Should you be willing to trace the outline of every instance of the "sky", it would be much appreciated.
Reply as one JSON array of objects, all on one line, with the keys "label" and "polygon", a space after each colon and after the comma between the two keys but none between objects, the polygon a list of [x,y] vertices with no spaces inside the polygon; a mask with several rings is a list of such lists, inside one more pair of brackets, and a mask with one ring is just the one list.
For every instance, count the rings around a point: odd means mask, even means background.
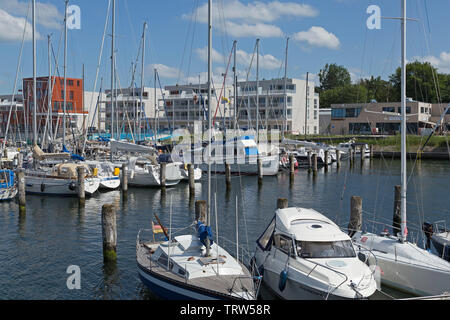
[{"label": "sky", "polygon": [[[318,83],[317,74],[326,63],[335,63],[348,69],[354,81],[372,75],[387,79],[400,64],[400,20],[381,19],[381,29],[368,29],[367,21],[371,15],[366,11],[370,5],[379,6],[382,17],[400,17],[401,0],[213,0],[213,80],[216,87],[221,86],[234,40],[237,40],[237,71],[240,80],[256,80],[256,59],[254,55],[256,39],[260,39],[260,80],[284,77],[286,40],[289,36],[288,63],[288,77],[305,79],[307,74]],[[196,83],[206,81],[207,61],[207,0],[116,0],[116,47],[118,80],[121,87],[129,87],[132,81],[132,64],[138,60],[134,82],[139,88],[141,75],[140,46],[144,22],[147,22],[144,68],[145,86],[154,87],[154,68],[158,69],[161,85]],[[67,77],[81,78],[84,64],[85,76],[85,91],[96,91],[110,87],[111,21],[109,17],[97,85],[94,89],[98,61],[108,9],[108,0],[70,0],[68,4],[80,7],[80,29],[72,29],[68,31]],[[450,73],[450,45],[448,32],[450,24],[447,14],[450,10],[450,0],[407,0],[407,16],[418,20],[408,22],[407,40],[407,60],[430,61],[441,72]],[[12,94],[16,72],[19,65],[18,89],[22,87],[20,79],[32,76],[31,0],[0,0],[0,94]],[[63,38],[64,0],[37,0],[37,76],[48,76],[47,35],[51,35],[54,56],[58,59],[59,75],[63,75]],[[23,54],[19,63],[19,54],[24,37]],[[229,77],[232,71],[231,66],[228,70]]]}]

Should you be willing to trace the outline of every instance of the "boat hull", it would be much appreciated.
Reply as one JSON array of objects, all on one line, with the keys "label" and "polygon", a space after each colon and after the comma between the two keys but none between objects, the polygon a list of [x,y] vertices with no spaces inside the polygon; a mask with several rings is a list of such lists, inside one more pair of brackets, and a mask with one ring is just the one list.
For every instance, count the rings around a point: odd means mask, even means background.
[{"label": "boat hull", "polygon": [[[25,181],[26,194],[46,195],[53,196],[78,196],[77,186],[77,180],[71,179],[61,179],[48,177],[32,176],[26,176]],[[85,194],[89,196],[93,195],[99,188],[100,184],[100,180],[97,178],[85,178]]]},{"label": "boat hull", "polygon": [[[248,175],[258,175],[258,167],[257,162],[255,157],[254,161],[248,161],[246,158],[246,163],[240,164],[235,164],[236,160],[230,161],[230,168],[231,174]],[[278,174],[280,166],[279,161],[279,157],[277,154],[276,156],[264,157],[262,159],[262,172],[263,176],[274,176]],[[215,163],[211,165],[211,171],[214,173],[225,174],[225,163]],[[205,173],[208,169],[208,165],[204,163],[199,166]]]},{"label": "boat hull", "polygon": [[12,187],[10,188],[1,188],[0,191],[0,201],[7,201],[12,199],[16,196],[18,191],[16,187]]},{"label": "boat hull", "polygon": [[113,190],[117,189],[120,185],[120,178],[118,177],[109,177],[107,178],[99,178],[100,180],[100,184],[99,189],[104,190]]}]

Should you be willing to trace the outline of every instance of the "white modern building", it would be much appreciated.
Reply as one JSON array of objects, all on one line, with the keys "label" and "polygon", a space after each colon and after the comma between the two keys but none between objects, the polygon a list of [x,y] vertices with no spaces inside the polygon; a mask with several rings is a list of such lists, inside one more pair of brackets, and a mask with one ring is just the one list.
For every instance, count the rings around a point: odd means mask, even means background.
[{"label": "white modern building", "polygon": [[[306,129],[306,134],[319,134],[319,114],[320,102],[318,94],[314,93],[314,83],[298,79],[286,79],[286,90],[284,90],[284,79],[260,80],[257,87],[257,81],[238,82],[235,102],[235,94],[233,85],[223,88],[216,88],[212,90],[212,109],[215,127],[232,127],[235,119],[240,129],[254,129],[258,126],[262,129],[277,129],[282,130],[284,126],[288,132],[304,134]],[[160,106],[157,112],[160,128],[191,128],[196,121],[207,121],[207,84],[200,85],[178,85],[165,87],[166,93],[160,100]],[[259,118],[256,116],[258,108]],[[258,97],[259,104],[256,103]]]}]

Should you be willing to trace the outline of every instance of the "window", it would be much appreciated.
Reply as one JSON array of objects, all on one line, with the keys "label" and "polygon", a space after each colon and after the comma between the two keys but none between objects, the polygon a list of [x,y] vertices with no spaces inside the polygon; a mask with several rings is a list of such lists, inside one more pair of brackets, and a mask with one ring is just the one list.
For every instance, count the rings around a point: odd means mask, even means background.
[{"label": "window", "polygon": [[73,111],[73,103],[71,102],[67,102],[67,111]]},{"label": "window", "polygon": [[74,85],[74,81],[72,80],[68,80],[68,86],[73,86]]},{"label": "window", "polygon": [[80,87],[80,82],[81,81],[77,80],[77,86]]},{"label": "window", "polygon": [[338,258],[357,257],[353,247],[351,240],[347,240],[346,241],[322,242],[296,241],[296,246],[297,252],[300,257],[307,258]]},{"label": "window", "polygon": [[395,113],[395,107],[383,107],[382,111],[385,112]]},{"label": "window", "polygon": [[332,109],[332,118],[335,119],[340,119],[345,118],[345,109],[341,108],[335,108],[337,109]]},{"label": "window", "polygon": [[[407,114],[411,114],[411,107],[406,107],[406,112]],[[403,108],[399,107],[398,108],[398,113],[401,114],[402,114],[402,113],[401,109]]]},{"label": "window", "polygon": [[317,120],[318,111],[316,109],[314,112],[314,120]]},{"label": "window", "polygon": [[[168,258],[166,254],[164,253],[162,253],[158,259],[157,262],[163,267],[167,268],[168,264]],[[173,262],[171,261],[170,260],[169,269],[172,269],[173,267]]]},{"label": "window", "polygon": [[61,90],[61,99],[64,99],[64,90]]},{"label": "window", "polygon": [[293,246],[292,240],[290,237],[283,235],[278,234],[274,235],[274,243],[275,247],[287,254],[294,255],[295,255],[295,252]]},{"label": "window", "polygon": [[358,117],[361,111],[361,108],[349,108],[345,109],[345,117],[350,118],[354,118]]},{"label": "window", "polygon": [[74,91],[70,91],[69,94],[69,99],[72,100],[74,99]]}]

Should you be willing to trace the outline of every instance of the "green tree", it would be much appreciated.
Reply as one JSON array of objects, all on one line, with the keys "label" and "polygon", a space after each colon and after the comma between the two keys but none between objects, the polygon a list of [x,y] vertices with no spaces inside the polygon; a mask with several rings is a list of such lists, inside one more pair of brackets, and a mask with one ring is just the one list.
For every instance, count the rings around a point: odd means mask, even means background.
[{"label": "green tree", "polygon": [[351,78],[350,74],[346,68],[342,66],[338,66],[338,65],[334,63],[332,64],[326,64],[324,68],[320,70],[319,75],[319,79],[320,83],[319,92],[323,92],[324,91],[346,86],[351,85]]}]

